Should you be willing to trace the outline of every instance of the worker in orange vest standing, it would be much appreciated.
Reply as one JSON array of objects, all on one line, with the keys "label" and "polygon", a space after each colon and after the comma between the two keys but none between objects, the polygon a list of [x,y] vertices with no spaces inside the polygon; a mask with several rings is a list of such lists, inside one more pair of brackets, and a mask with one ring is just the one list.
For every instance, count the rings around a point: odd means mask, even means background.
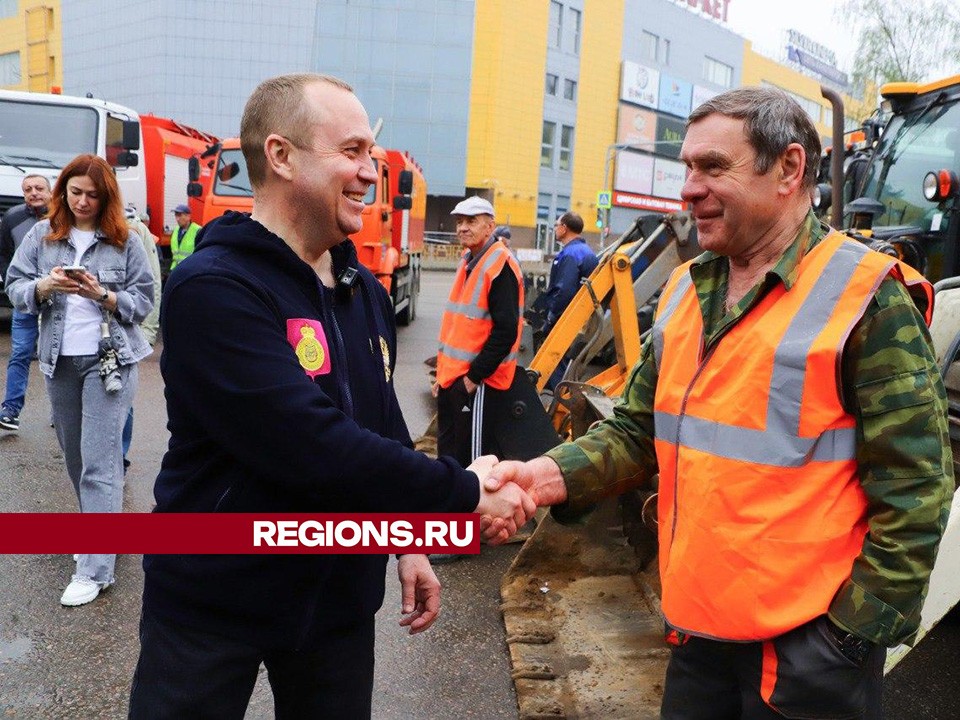
[{"label": "worker in orange vest standing", "polygon": [[438,402],[438,454],[454,456],[464,467],[481,454],[499,455],[490,428],[483,428],[484,406],[496,403],[510,387],[516,371],[524,297],[521,270],[510,250],[495,235],[494,210],[490,202],[476,195],[457,203],[451,214],[455,217],[458,241],[466,248],[456,273],[446,309],[441,322],[435,391]]},{"label": "worker in orange vest standing", "polygon": [[912,268],[821,225],[809,207],[821,147],[817,132],[803,108],[778,89],[751,87],[726,92],[703,103],[690,115],[680,157],[690,170],[681,194],[692,210],[703,254],[675,271],[662,292],[652,331],[611,420],[527,463],[500,462],[487,484],[515,480],[559,519],[574,519],[601,497],[648,484],[657,472],[659,564],[667,642],[672,645],[662,704],[663,719],[880,718],[884,647],[913,642],[954,489],[944,389],[926,326],[932,311],[932,287]]}]

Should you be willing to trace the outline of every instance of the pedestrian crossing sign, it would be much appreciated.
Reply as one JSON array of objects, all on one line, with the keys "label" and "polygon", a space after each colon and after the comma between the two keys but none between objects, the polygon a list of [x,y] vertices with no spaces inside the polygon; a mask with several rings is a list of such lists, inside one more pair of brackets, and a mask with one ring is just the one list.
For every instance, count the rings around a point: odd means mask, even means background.
[{"label": "pedestrian crossing sign", "polygon": [[608,191],[599,191],[597,194],[597,209],[611,209],[611,193]]}]

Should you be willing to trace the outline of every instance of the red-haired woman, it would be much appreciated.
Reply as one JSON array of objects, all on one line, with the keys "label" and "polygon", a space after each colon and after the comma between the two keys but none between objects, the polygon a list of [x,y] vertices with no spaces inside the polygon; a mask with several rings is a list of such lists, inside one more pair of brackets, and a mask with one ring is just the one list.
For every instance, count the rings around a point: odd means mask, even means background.
[{"label": "red-haired woman", "polygon": [[[13,258],[7,276],[7,293],[18,311],[42,317],[38,349],[40,369],[46,378],[56,432],[82,512],[121,512],[123,485],[121,432],[138,384],[137,362],[152,352],[138,326],[154,306],[153,278],[143,246],[126,224],[120,192],[111,166],[95,155],[79,155],[63,169],[54,187],[48,218],[39,222],[28,232]],[[87,604],[114,581],[115,554],[80,554],[77,560],[75,572],[60,601],[64,606]],[[102,340],[102,326],[108,336]]]}]

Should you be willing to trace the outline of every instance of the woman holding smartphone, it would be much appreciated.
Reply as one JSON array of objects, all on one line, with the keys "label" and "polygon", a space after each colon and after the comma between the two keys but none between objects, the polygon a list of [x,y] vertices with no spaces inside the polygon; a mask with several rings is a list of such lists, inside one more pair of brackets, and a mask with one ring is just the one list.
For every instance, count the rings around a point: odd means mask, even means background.
[{"label": "woman holding smartphone", "polygon": [[[138,384],[137,362],[152,352],[138,326],[154,306],[153,279],[142,244],[126,224],[122,200],[112,167],[95,155],[79,155],[64,168],[55,185],[47,219],[40,221],[29,231],[13,257],[7,276],[7,293],[17,310],[41,316],[38,350],[40,368],[46,379],[56,432],[82,512],[118,512],[122,511],[123,483],[121,432]],[[76,569],[60,600],[62,605],[73,606],[87,604],[114,581],[115,554],[82,554],[76,557]]]}]

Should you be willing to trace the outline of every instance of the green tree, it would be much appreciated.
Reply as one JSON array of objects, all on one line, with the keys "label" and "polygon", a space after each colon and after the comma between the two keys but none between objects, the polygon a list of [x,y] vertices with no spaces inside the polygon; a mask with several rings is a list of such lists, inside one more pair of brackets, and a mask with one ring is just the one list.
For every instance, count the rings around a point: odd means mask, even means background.
[{"label": "green tree", "polygon": [[880,85],[887,82],[904,81],[918,82],[949,71],[960,64],[960,10],[955,2],[939,0],[845,0],[839,4],[834,20],[846,24],[858,38],[858,50],[853,62],[852,74],[854,82],[861,87],[871,82]]}]

